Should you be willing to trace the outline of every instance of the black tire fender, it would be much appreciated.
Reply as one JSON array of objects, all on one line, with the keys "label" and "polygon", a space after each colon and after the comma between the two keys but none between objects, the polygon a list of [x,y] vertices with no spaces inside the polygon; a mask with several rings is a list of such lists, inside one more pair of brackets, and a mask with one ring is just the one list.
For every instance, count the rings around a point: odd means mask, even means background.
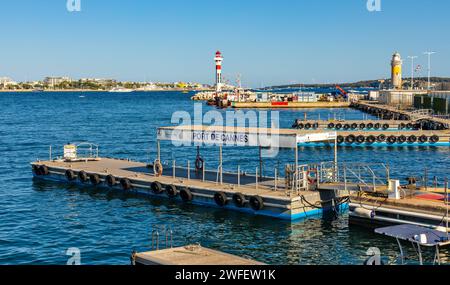
[{"label": "black tire fender", "polygon": [[245,206],[246,202],[245,196],[241,193],[235,193],[232,198],[233,202],[237,207],[241,208]]},{"label": "black tire fender", "polygon": [[109,187],[111,187],[115,186],[116,182],[116,178],[112,175],[108,175],[105,179],[105,181]]},{"label": "black tire fender", "polygon": [[167,196],[170,198],[174,198],[178,195],[178,191],[176,187],[177,186],[171,185],[167,185],[165,188]]},{"label": "black tire fender", "polygon": [[253,210],[258,211],[262,210],[264,207],[264,202],[262,198],[263,197],[257,196],[252,196],[249,201],[250,205]]},{"label": "black tire fender", "polygon": [[91,174],[89,177],[89,179],[91,183],[91,184],[95,186],[100,184],[101,182],[100,177],[96,174]]},{"label": "black tire fender", "polygon": [[228,201],[227,195],[223,192],[218,192],[214,194],[214,200],[215,202],[218,206],[223,207],[227,205]]},{"label": "black tire fender", "polygon": [[179,194],[180,194],[181,199],[185,202],[189,202],[193,200],[193,195],[189,189],[185,188],[186,189],[182,189]]},{"label": "black tire fender", "polygon": [[155,181],[151,183],[151,189],[153,193],[157,194],[161,194],[163,192],[163,188],[161,184],[162,183],[160,183],[156,181]]},{"label": "black tire fender", "polygon": [[68,169],[65,172],[65,176],[68,181],[72,181],[76,179],[76,177],[73,171],[74,170]]}]

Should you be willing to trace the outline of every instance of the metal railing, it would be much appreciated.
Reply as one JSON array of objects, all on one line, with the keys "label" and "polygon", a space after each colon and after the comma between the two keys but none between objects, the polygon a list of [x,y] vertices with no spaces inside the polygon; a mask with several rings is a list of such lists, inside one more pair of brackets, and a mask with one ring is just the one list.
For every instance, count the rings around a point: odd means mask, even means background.
[{"label": "metal railing", "polygon": [[163,235],[165,243],[165,245],[164,243],[165,248],[172,248],[173,246],[173,234],[172,227],[170,226],[166,226],[164,225],[161,230],[157,225],[152,231],[151,234],[151,250],[159,250],[160,248],[160,236],[161,238],[160,230]]},{"label": "metal railing", "polygon": [[329,183],[343,183],[345,190],[348,190],[348,186],[352,184],[356,185],[364,186],[376,192],[377,187],[387,185],[390,178],[390,172],[389,167],[385,164],[349,163],[342,163],[337,165],[333,162],[324,162],[326,163],[321,163],[314,166],[317,170],[318,175],[317,180],[319,185]]},{"label": "metal railing", "polygon": [[[81,160],[86,159],[95,159],[99,158],[99,147],[97,144],[86,142],[83,142],[79,143],[75,143],[73,144],[76,148],[77,159]],[[49,161],[53,161],[51,160],[55,159],[57,160],[64,159],[64,152],[62,151],[55,152],[53,147],[51,144],[49,147]],[[56,152],[56,157],[55,155]]]}]

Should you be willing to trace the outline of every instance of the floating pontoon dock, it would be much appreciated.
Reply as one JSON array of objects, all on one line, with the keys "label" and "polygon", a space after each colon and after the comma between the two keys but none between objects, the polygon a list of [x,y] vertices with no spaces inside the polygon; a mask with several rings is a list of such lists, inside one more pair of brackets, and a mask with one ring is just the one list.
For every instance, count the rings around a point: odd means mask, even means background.
[{"label": "floating pontoon dock", "polygon": [[174,248],[170,248],[146,252],[138,253],[132,255],[132,263],[136,265],[212,265],[218,265],[233,266],[237,265],[241,266],[252,265],[265,265],[259,262],[218,251],[206,248],[199,245],[190,245],[188,246]]},{"label": "floating pontoon dock", "polygon": [[[335,120],[327,121],[301,120],[297,119],[292,126],[292,128],[303,132],[316,131],[330,132],[337,131],[337,143],[341,146],[401,146],[405,147],[410,146],[450,146],[450,131],[448,125],[442,124],[436,125],[436,123],[425,121],[377,120]],[[303,146],[316,146],[323,145],[323,143],[315,143],[311,144],[303,144]]]},{"label": "floating pontoon dock", "polygon": [[372,227],[383,225],[407,224],[437,229],[448,229],[449,216],[448,189],[445,185],[442,189],[433,188],[429,189],[422,187],[417,187],[413,178],[413,183],[402,187],[398,182],[392,181],[390,187],[394,191],[388,192],[384,191],[370,192],[361,191],[350,195],[350,202],[349,206],[350,212],[350,223],[355,224]]},{"label": "floating pontoon dock", "polygon": [[[298,165],[298,142],[326,141],[336,139],[335,133],[314,132],[302,133],[295,130],[258,129],[254,128],[214,128],[202,126],[189,126],[187,127],[166,127],[158,129],[157,147],[158,153],[154,163],[149,165],[144,163],[123,160],[98,157],[98,150],[92,151],[92,145],[87,156],[78,155],[76,146],[70,145],[65,147],[64,156],[53,159],[52,153],[49,160],[32,162],[34,177],[45,180],[57,181],[84,186],[112,189],[170,199],[185,203],[216,207],[248,213],[288,220],[294,220],[317,215],[325,211],[335,211],[346,207],[347,190],[357,187],[349,183],[339,189],[335,187],[324,187],[329,183],[338,182],[337,161],[315,165]],[[223,146],[239,146],[254,147],[265,148],[269,147],[290,148],[295,150],[295,164],[286,164],[284,176],[276,170],[274,177],[265,177],[257,167],[254,174],[244,174],[236,164],[236,172],[223,172]],[[213,168],[198,155],[195,164],[174,162],[170,165],[163,166],[160,149],[160,140],[167,140],[180,143],[188,140],[192,144],[206,145],[215,144],[220,150],[218,168]],[[267,131],[269,136],[261,134]],[[208,166],[215,170],[207,170]]]}]

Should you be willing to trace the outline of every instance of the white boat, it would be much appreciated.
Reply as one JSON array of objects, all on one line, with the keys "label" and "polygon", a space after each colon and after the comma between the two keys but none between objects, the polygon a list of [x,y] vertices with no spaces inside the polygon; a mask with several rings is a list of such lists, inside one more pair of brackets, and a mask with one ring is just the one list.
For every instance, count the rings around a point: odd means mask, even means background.
[{"label": "white boat", "polygon": [[132,89],[128,89],[123,87],[115,87],[108,91],[111,93],[130,93],[134,91]]}]

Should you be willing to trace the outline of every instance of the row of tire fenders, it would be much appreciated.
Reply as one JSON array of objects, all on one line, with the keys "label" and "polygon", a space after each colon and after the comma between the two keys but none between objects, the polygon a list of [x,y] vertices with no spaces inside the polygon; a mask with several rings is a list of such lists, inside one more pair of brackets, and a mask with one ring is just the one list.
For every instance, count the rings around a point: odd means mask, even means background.
[{"label": "row of tire fenders", "polygon": [[[89,183],[93,186],[99,186],[103,183],[112,188],[119,184],[124,191],[130,191],[134,188],[132,182],[127,178],[117,178],[113,175],[109,175],[105,177],[104,181],[101,180],[98,174],[89,174],[84,171],[79,171],[76,175],[73,170],[69,169],[65,171],[65,176],[68,182],[75,182],[77,181],[83,184]],[[174,185],[168,184],[164,187],[160,182],[156,181],[151,183],[150,190],[156,195],[160,195],[165,192],[169,199],[174,199],[179,196],[183,202],[189,203],[195,199],[195,195],[186,187],[182,187],[180,188]],[[264,202],[262,197],[258,196],[252,196],[248,199],[246,199],[245,195],[241,193],[234,193],[231,199],[234,205],[239,208],[244,208],[248,203],[253,210],[258,211],[262,210],[264,207]],[[224,207],[228,205],[230,200],[225,192],[216,192],[213,198],[217,206]],[[48,167],[44,165],[33,165],[33,171],[36,176],[45,176],[49,175]]]},{"label": "row of tire fenders", "polygon": [[345,142],[345,143],[350,144],[356,143],[360,144],[365,143],[371,144],[376,143],[382,143],[386,142],[389,144],[399,143],[401,144],[406,143],[410,143],[410,144],[418,142],[421,143],[425,143],[429,142],[433,144],[439,142],[440,138],[436,135],[429,137],[425,135],[419,136],[412,135],[408,137],[404,135],[398,136],[398,137],[393,135],[389,136],[382,134],[377,136],[371,135],[366,137],[362,135],[357,136],[352,134],[346,137],[338,135],[337,139],[337,143],[341,144]]},{"label": "row of tire fenders", "polygon": [[[361,124],[354,123],[350,124],[334,123],[329,123],[327,126],[328,129],[343,130],[355,130],[359,129],[360,130],[369,129],[380,130],[380,129],[384,130],[388,130],[390,127],[390,125],[386,123],[383,124],[379,123],[359,123]],[[319,123],[303,123],[296,121],[292,127],[298,129],[303,129],[307,130],[312,129],[319,129]],[[397,126],[399,130],[408,129],[419,129],[421,125],[409,123],[401,123]]]}]

